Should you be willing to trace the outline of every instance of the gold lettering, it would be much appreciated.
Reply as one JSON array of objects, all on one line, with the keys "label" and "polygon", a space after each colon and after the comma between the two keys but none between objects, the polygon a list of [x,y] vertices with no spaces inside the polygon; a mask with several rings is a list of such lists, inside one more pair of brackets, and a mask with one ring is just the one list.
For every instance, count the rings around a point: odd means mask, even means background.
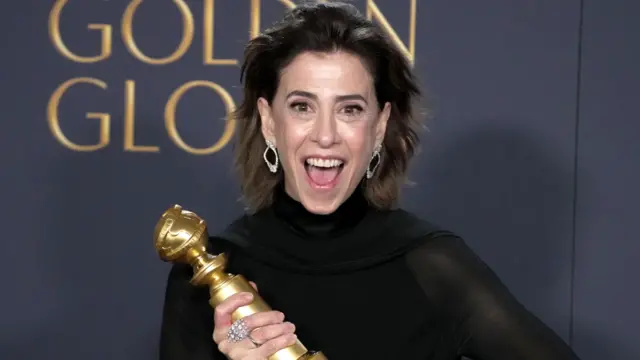
[{"label": "gold lettering", "polygon": [[283,4],[290,9],[294,9],[296,6],[296,5],[293,1],[289,0],[278,0],[279,2]]},{"label": "gold lettering", "polygon": [[381,27],[385,30],[390,37],[392,41],[398,48],[413,66],[415,59],[416,20],[417,14],[416,0],[410,0],[409,40],[409,48],[405,45],[373,0],[367,0],[367,6],[366,10],[367,18],[370,20],[374,19],[379,22]]},{"label": "gold lettering", "polygon": [[203,34],[204,44],[203,48],[204,52],[203,55],[204,65],[238,65],[238,59],[215,59],[213,54],[214,42],[214,32],[215,28],[214,23],[214,18],[215,0],[204,0],[204,29]]},{"label": "gold lettering", "polygon": [[176,50],[170,55],[164,58],[152,58],[145,55],[138,47],[134,39],[132,27],[134,14],[144,0],[132,0],[126,8],[123,17],[121,29],[124,43],[133,56],[145,63],[155,65],[165,65],[176,61],[185,55],[192,43],[194,35],[194,20],[192,12],[184,0],[172,0],[176,5],[182,16],[183,27],[182,34],[182,38],[180,43]]},{"label": "gold lettering", "polygon": [[56,0],[49,14],[48,29],[50,39],[58,52],[65,57],[75,62],[82,63],[95,63],[106,59],[110,57],[112,50],[112,29],[111,25],[105,24],[88,24],[88,30],[99,30],[101,34],[101,50],[99,55],[93,56],[79,56],[70,51],[62,39],[62,36],[60,30],[60,19],[62,10],[69,0]]},{"label": "gold lettering", "polygon": [[109,144],[110,138],[110,115],[106,113],[102,113],[90,112],[86,114],[86,119],[98,119],[100,122],[100,130],[99,141],[97,144],[81,145],[74,143],[65,136],[60,126],[58,112],[61,99],[68,89],[77,84],[91,84],[105,90],[107,89],[107,84],[99,79],[84,77],[80,77],[71,79],[61,84],[53,93],[48,103],[47,110],[47,116],[49,127],[56,139],[64,146],[74,151],[85,152],[95,151],[105,147]]},{"label": "gold lettering", "polygon": [[[256,37],[260,34],[261,18],[261,0],[251,0],[251,7],[250,30],[250,40]],[[296,5],[293,1],[289,0],[277,0],[281,3],[287,7],[287,8],[292,9],[296,7]]]},{"label": "gold lettering", "polygon": [[124,132],[124,150],[132,152],[159,152],[159,147],[153,146],[136,145],[135,142],[135,82],[132,80],[125,80],[125,114],[124,119],[125,123]]},{"label": "gold lettering", "polygon": [[[235,128],[235,120],[230,116],[235,109],[235,103],[229,93],[221,86],[213,82],[202,80],[196,80],[184,84],[174,91],[170,96],[165,108],[165,124],[168,133],[173,142],[179,147],[189,153],[197,155],[206,155],[214,153],[220,150],[230,142]],[[197,87],[206,87],[213,90],[222,98],[225,108],[227,116],[224,132],[218,141],[210,147],[201,149],[195,148],[185,143],[178,133],[176,123],[176,112],[179,101],[184,95],[189,90]]]},{"label": "gold lettering", "polygon": [[251,12],[250,23],[250,39],[254,39],[256,37],[260,34],[261,10],[261,0],[251,0],[251,7],[250,14]]}]

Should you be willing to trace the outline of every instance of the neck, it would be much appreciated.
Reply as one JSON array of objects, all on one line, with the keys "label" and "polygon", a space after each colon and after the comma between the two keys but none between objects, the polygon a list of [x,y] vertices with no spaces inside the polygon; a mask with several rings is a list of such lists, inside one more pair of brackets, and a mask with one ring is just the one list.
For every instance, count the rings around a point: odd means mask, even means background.
[{"label": "neck", "polygon": [[368,208],[367,202],[359,186],[353,193],[337,210],[330,214],[324,215],[315,214],[310,212],[299,202],[286,193],[283,186],[278,186],[273,207],[274,212],[277,217],[288,225],[294,231],[306,237],[323,238],[329,236],[335,236],[349,230],[359,223],[367,212]]},{"label": "neck", "polygon": [[241,219],[228,231],[233,234],[226,239],[254,259],[267,265],[293,272],[334,274],[346,271],[354,271],[399,256],[414,245],[418,239],[431,232],[433,227],[424,224],[413,216],[403,211],[395,211],[377,210],[369,205],[360,186],[334,213],[327,215],[313,214],[306,210],[303,205],[287,194],[282,186],[278,186],[275,191],[273,205]]}]

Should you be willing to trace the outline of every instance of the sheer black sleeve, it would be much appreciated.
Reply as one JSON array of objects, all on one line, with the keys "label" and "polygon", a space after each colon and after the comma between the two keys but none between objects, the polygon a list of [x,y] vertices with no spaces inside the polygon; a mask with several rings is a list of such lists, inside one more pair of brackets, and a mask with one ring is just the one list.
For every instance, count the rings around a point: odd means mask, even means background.
[{"label": "sheer black sleeve", "polygon": [[218,350],[212,338],[214,324],[213,310],[208,303],[209,295],[206,287],[195,287],[189,283],[193,271],[188,265],[173,265],[168,276],[165,295],[159,347],[159,360],[218,360],[226,359]]},{"label": "sheer black sleeve", "polygon": [[447,329],[451,334],[442,334],[453,338],[459,355],[475,360],[574,360],[578,359],[569,346],[555,333],[521,304],[514,297],[491,269],[459,238],[452,236],[446,236],[429,240],[408,255],[407,261],[424,291],[430,304],[434,304],[449,317],[450,323],[455,325]]}]

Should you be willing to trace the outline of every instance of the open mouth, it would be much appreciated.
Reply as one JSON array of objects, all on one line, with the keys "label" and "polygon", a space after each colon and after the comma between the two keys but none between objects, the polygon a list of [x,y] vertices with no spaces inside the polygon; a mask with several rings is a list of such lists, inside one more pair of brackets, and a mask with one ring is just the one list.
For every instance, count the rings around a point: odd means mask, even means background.
[{"label": "open mouth", "polygon": [[316,158],[312,157],[306,159],[304,164],[308,177],[309,181],[313,187],[320,188],[331,188],[335,186],[344,167],[344,160],[334,158],[330,159]]}]

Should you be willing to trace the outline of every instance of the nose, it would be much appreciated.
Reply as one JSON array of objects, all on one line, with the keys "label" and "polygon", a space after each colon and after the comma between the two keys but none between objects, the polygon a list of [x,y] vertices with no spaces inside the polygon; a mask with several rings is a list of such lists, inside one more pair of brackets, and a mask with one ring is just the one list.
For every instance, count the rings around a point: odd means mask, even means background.
[{"label": "nose", "polygon": [[337,126],[335,118],[331,112],[322,112],[316,119],[313,128],[311,137],[313,141],[317,143],[321,147],[327,148],[330,147],[338,141]]}]

